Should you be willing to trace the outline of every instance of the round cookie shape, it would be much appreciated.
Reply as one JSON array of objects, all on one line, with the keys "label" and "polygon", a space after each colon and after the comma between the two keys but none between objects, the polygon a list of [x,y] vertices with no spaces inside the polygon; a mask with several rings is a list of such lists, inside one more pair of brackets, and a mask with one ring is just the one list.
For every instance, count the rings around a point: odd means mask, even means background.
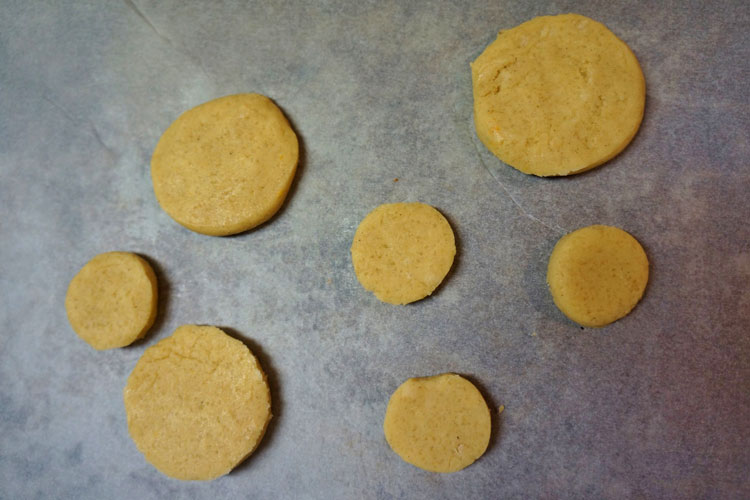
[{"label": "round cookie shape", "polygon": [[431,294],[443,280],[451,268],[456,251],[454,234],[450,224],[439,211],[427,204],[415,202],[387,204],[381,205],[368,214],[359,225],[356,231],[351,248],[352,261],[356,276],[363,287],[373,292],[379,300],[390,304],[401,305],[419,300]]},{"label": "round cookie shape", "polygon": [[135,254],[127,252],[109,252],[94,256],[71,280],[65,297],[65,307],[70,324],[79,337],[98,350],[102,350],[125,346],[144,336],[155,320],[157,309],[157,280],[153,269],[146,260]]},{"label": "round cookie shape", "polygon": [[253,452],[263,436],[271,416],[271,399],[266,377],[257,360],[244,343],[231,337],[216,327],[210,326],[182,325],[172,335],[146,350],[129,376],[123,393],[129,433],[146,460],[167,476],[184,480],[210,480],[226,474]]},{"label": "round cookie shape", "polygon": [[267,97],[257,94],[240,94],[222,97],[200,105],[182,114],[163,134],[154,151],[151,162],[151,173],[156,198],[163,209],[176,221],[185,227],[199,233],[217,236],[231,235],[248,230],[270,219],[282,205],[291,185],[297,167],[299,147],[297,137],[280,109]]},{"label": "round cookie shape", "polygon": [[642,120],[645,103],[645,80],[638,61],[628,46],[601,23],[577,14],[537,17],[514,28],[500,32],[498,36],[471,65],[474,97],[474,118],[477,134],[486,147],[502,161],[525,173],[540,176],[560,176],[579,173],[603,164],[621,152],[635,136]]},{"label": "round cookie shape", "polygon": [[389,401],[384,422],[384,432],[388,444],[404,461],[428,471],[445,473],[458,471],[470,465],[484,453],[489,443],[491,428],[490,412],[482,395],[472,383],[456,374],[447,373],[430,377],[408,379],[394,392]]},{"label": "round cookie shape", "polygon": [[547,280],[555,304],[571,320],[585,327],[603,327],[627,315],[636,305],[643,295],[648,281],[649,263],[644,250],[638,241],[628,233],[618,228],[604,225],[594,225],[579,229],[562,237],[555,246],[549,258]]}]

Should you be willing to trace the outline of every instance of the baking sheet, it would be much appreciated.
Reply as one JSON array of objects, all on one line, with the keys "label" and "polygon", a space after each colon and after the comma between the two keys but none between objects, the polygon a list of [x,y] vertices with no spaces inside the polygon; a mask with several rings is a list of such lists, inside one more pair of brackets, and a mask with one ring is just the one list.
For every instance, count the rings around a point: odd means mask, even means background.
[{"label": "baking sheet", "polygon": [[[0,498],[120,498],[749,498],[750,342],[750,208],[748,160],[749,12],[745,1],[725,2],[721,8],[700,3],[560,2],[219,2],[126,0],[122,2],[3,2],[0,6],[0,176]],[[565,179],[532,178],[503,165],[482,146],[473,131],[470,63],[501,30],[539,15],[575,11],[603,22],[631,46],[645,70],[648,96],[644,123],[632,144],[613,161],[588,173]],[[127,434],[122,398],[125,380],[143,351],[186,322],[219,325],[248,342],[270,377],[275,418],[257,453],[229,475],[207,484],[169,480],[147,464]],[[161,133],[182,111],[218,96],[253,91],[268,95],[286,112],[302,142],[301,166],[286,205],[267,225],[236,237],[216,238],[191,233],[173,222],[156,204],[149,176],[149,157]],[[389,396],[404,379],[448,371],[465,374],[479,386],[492,407],[506,407],[493,417],[493,437],[487,453],[471,467],[451,475],[430,474],[402,462],[385,444],[381,423]],[[454,269],[434,297],[405,307],[384,305],[360,287],[350,266],[349,247],[357,224],[375,205],[420,200],[440,208],[456,230],[459,254]],[[595,222],[623,227],[643,242],[653,267],[645,298],[631,315],[606,328],[581,330],[556,310],[545,287],[546,260],[555,241],[566,232]],[[156,325],[145,340],[129,348],[97,353],[76,337],[67,322],[62,301],[70,279],[94,254],[112,250],[137,251],[157,268],[162,300]]]}]

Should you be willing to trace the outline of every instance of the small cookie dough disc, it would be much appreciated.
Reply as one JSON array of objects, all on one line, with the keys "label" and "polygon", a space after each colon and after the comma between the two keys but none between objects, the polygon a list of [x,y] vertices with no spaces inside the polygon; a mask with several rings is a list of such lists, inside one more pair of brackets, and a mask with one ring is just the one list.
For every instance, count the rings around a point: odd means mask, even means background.
[{"label": "small cookie dough disc", "polygon": [[156,146],[151,162],[151,171],[155,194],[160,205],[173,219],[189,229],[203,234],[219,236],[235,234],[252,228],[270,219],[281,206],[293,180],[298,160],[298,140],[283,113],[269,98],[256,94],[240,94],[223,97],[200,105],[184,113],[166,130]]},{"label": "small cookie dough disc", "polygon": [[640,300],[645,290],[649,274],[649,263],[644,250],[637,240],[628,233],[616,227],[600,225],[594,225],[579,229],[562,237],[555,246],[549,259],[547,279],[554,302],[566,316],[582,326],[599,327],[609,324],[627,315]]},{"label": "small cookie dough disc", "polygon": [[431,472],[454,472],[469,466],[484,453],[488,445],[491,431],[491,422],[489,409],[482,395],[472,383],[456,374],[448,373],[429,377],[408,379],[391,396],[385,415],[384,432],[388,445],[406,462]]},{"label": "small cookie dough disc", "polygon": [[351,248],[352,260],[356,276],[364,288],[373,292],[380,301],[392,304],[405,304],[419,300],[431,294],[442,281],[451,268],[456,251],[454,235],[449,223],[441,213],[431,206],[421,203],[382,204],[366,216],[357,228]]},{"label": "small cookie dough disc", "polygon": [[501,33],[472,64],[475,124],[478,136],[488,149],[504,162],[525,173],[540,176],[558,176],[578,173],[598,166],[612,158],[625,148],[637,132],[643,116],[645,101],[645,81],[637,59],[626,44],[600,23],[581,15],[567,14],[563,15],[538,17]]},{"label": "small cookie dough disc", "polygon": [[153,324],[157,310],[157,281],[154,271],[147,261],[137,255],[126,252],[110,252],[95,256],[82,268],[70,282],[65,299],[65,307],[69,321],[73,329],[80,337],[97,350],[109,349],[128,345],[144,335]]},{"label": "small cookie dough disc", "polygon": [[176,329],[172,335],[146,350],[129,376],[123,393],[129,432],[136,445],[150,463],[167,476],[184,480],[210,480],[226,474],[251,454],[261,440],[271,416],[270,394],[265,375],[256,359],[244,343],[229,336],[216,327],[185,325]]}]

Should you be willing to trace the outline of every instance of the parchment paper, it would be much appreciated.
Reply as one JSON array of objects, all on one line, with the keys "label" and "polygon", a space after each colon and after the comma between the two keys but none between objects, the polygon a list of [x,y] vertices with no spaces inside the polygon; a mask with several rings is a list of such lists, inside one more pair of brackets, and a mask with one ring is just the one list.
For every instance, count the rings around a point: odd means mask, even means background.
[{"label": "parchment paper", "polygon": [[[105,2],[3,1],[0,12],[0,498],[279,498],[283,499],[422,498],[750,498],[750,230],[749,115],[750,10],[746,2],[508,2],[216,2],[126,0]],[[586,174],[556,180],[529,177],[501,163],[482,146],[473,130],[470,64],[497,33],[539,15],[574,11],[602,21],[633,49],[644,69],[648,92],[644,123],[632,144],[613,161]],[[186,322],[217,325],[244,340],[260,358],[273,390],[274,420],[258,451],[230,475],[209,483],[182,482],[165,477],[146,462],[128,435],[122,398],[125,380],[143,351]],[[172,221],[155,201],[149,174],[150,155],[163,130],[182,112],[209,99],[238,92],[258,92],[273,98],[293,123],[303,145],[300,170],[285,207],[267,225],[233,238],[195,235]],[[487,453],[469,468],[451,475],[431,474],[404,463],[383,440],[382,421],[389,396],[407,378],[451,371],[466,375],[479,386],[493,409],[504,404],[504,413],[493,415],[493,437]],[[436,206],[453,224],[460,248],[454,270],[432,298],[404,307],[382,304],[356,282],[348,252],[356,225],[375,205],[418,200]],[[630,315],[606,328],[582,330],[557,311],[545,286],[546,258],[564,232],[594,223],[615,225],[632,233],[647,249],[652,275],[644,299]],[[77,337],[67,322],[63,300],[70,279],[94,254],[113,250],[135,251],[149,259],[157,270],[162,300],[157,322],[146,339],[128,348],[97,353]]]}]

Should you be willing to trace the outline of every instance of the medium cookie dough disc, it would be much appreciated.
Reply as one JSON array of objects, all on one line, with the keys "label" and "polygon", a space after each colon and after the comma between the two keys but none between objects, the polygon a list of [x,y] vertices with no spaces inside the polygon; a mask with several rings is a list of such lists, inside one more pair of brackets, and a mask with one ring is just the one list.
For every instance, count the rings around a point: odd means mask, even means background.
[{"label": "medium cookie dough disc", "polygon": [[488,445],[491,431],[491,421],[488,407],[482,395],[472,383],[456,374],[447,373],[430,377],[408,379],[391,396],[386,412],[384,423],[384,433],[389,446],[406,462],[431,472],[454,472],[469,466],[484,453]]},{"label": "medium cookie dough disc", "polygon": [[431,294],[442,281],[451,268],[456,251],[454,235],[449,223],[441,213],[431,206],[421,203],[382,204],[364,218],[357,229],[351,248],[352,260],[356,276],[364,288],[373,292],[380,301],[392,304],[405,304],[419,300]]},{"label": "medium cookie dough disc", "polygon": [[157,310],[157,281],[153,270],[149,263],[137,255],[126,252],[110,252],[95,256],[82,268],[70,282],[65,299],[65,307],[69,321],[73,329],[80,337],[97,350],[109,349],[128,345],[145,334],[154,322]]},{"label": "medium cookie dough disc", "polygon": [[200,105],[184,113],[166,130],[156,146],[151,162],[151,171],[155,194],[160,205],[177,222],[196,232],[218,236],[234,234],[253,228],[271,218],[281,206],[293,180],[298,160],[298,142],[297,137],[279,108],[269,98],[256,94],[240,94],[223,97]]},{"label": "medium cookie dough disc", "polygon": [[471,65],[473,82],[475,124],[478,136],[488,149],[504,162],[525,173],[540,176],[558,176],[578,173],[598,166],[612,158],[625,148],[637,132],[643,116],[645,100],[645,81],[637,59],[626,44],[600,23],[581,15],[568,14],[564,15],[538,17],[500,34]]},{"label": "medium cookie dough disc", "polygon": [[594,225],[579,229],[562,237],[555,246],[549,259],[547,279],[554,302],[566,316],[580,325],[588,327],[602,327],[627,315],[640,300],[645,290],[649,274],[649,263],[644,250],[637,240],[625,231],[615,227],[600,225]]},{"label": "medium cookie dough disc", "polygon": [[251,454],[261,440],[271,416],[270,394],[265,375],[253,354],[242,342],[211,326],[184,325],[176,329],[172,335],[146,350],[129,377],[123,393],[129,432],[136,445],[150,463],[167,476],[184,480],[210,480],[226,474]]}]

